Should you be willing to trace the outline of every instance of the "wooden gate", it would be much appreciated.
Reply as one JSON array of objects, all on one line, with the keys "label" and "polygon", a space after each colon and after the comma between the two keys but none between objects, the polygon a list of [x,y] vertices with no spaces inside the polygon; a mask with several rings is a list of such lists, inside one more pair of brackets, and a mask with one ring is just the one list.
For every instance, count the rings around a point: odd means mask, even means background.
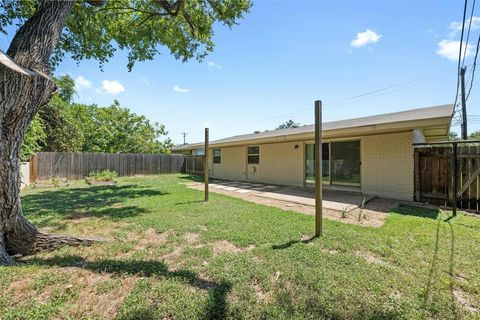
[{"label": "wooden gate", "polygon": [[415,147],[415,200],[419,202],[428,203],[445,206],[454,206],[456,200],[456,207],[464,209],[479,211],[480,207],[479,201],[480,197],[480,145],[476,143],[453,142],[448,144]]}]

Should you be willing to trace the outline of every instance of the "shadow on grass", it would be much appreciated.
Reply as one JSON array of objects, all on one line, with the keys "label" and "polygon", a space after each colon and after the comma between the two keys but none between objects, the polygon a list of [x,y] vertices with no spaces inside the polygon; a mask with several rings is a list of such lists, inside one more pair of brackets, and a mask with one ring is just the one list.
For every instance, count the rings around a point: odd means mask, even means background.
[{"label": "shadow on grass", "polygon": [[128,199],[143,197],[159,196],[169,194],[156,190],[147,189],[134,185],[125,185],[121,186],[113,185],[107,186],[96,186],[81,188],[66,188],[53,191],[51,190],[30,194],[23,196],[21,200],[23,209],[27,216],[32,215],[40,216],[54,213],[64,216],[68,219],[76,219],[93,216],[108,216],[119,219],[130,217],[146,212],[145,209],[134,206],[123,206],[122,203]]},{"label": "shadow on grass", "polygon": [[205,203],[205,200],[191,200],[193,201],[178,202],[174,204],[177,205],[185,205],[190,204],[201,203]]},{"label": "shadow on grass", "polygon": [[[208,295],[201,319],[226,319],[228,303],[226,297],[232,286],[229,282],[225,281],[216,282],[198,276],[195,272],[188,270],[180,270],[170,271],[165,263],[157,261],[139,260],[128,260],[124,261],[118,260],[112,260],[86,261],[81,256],[70,255],[70,256],[47,258],[48,259],[33,258],[23,261],[22,264],[45,266],[76,267],[92,271],[98,273],[109,273],[117,275],[147,277],[156,276],[163,277],[167,279],[179,279],[198,289],[207,291]],[[138,314],[125,318],[146,319],[157,319],[152,309],[144,310],[144,317],[138,318]]]},{"label": "shadow on grass", "polygon": [[182,175],[181,174],[180,179],[185,180],[187,180],[195,182],[203,182],[204,180],[204,179],[203,175],[190,175],[186,174],[188,175]]},{"label": "shadow on grass", "polygon": [[[433,301],[437,299],[435,288],[439,286],[440,282],[442,287],[444,285],[442,271],[439,260],[439,252],[441,249],[441,237],[446,241],[449,248],[447,248],[449,253],[448,258],[448,286],[451,298],[450,305],[451,316],[455,319],[460,319],[460,312],[458,308],[454,292],[455,288],[455,262],[454,258],[456,253],[455,250],[455,235],[453,227],[450,221],[450,218],[444,221],[438,220],[436,227],[434,247],[430,267],[428,274],[428,281],[424,293],[424,308],[431,311],[433,314],[438,310],[432,310]],[[450,239],[446,235],[440,236],[442,223],[447,223],[450,234]]]},{"label": "shadow on grass", "polygon": [[291,240],[285,243],[277,245],[272,245],[272,249],[274,250],[285,249],[290,247],[298,243],[302,243],[306,244],[318,238],[318,237],[313,236],[311,237],[306,239],[300,240]]},{"label": "shadow on grass", "polygon": [[440,209],[434,209],[424,208],[412,206],[407,206],[401,205],[391,210],[392,213],[396,213],[398,214],[412,216],[426,218],[432,219],[436,220],[438,217],[440,213]]}]

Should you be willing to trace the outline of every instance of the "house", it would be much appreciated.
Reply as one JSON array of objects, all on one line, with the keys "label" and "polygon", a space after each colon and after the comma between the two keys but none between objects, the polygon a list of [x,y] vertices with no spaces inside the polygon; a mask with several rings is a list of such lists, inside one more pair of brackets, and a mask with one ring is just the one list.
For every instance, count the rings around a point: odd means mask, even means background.
[{"label": "house", "polygon": [[[322,134],[322,178],[325,188],[334,188],[358,191],[362,193],[403,200],[412,200],[414,193],[414,150],[413,143],[447,141],[454,106],[450,104],[345,120],[323,123]],[[220,179],[266,183],[304,187],[314,186],[314,125],[306,125],[300,127],[234,136],[210,142],[209,151],[209,168],[211,177]],[[172,153],[193,154],[203,148],[203,142],[174,147]]]}]

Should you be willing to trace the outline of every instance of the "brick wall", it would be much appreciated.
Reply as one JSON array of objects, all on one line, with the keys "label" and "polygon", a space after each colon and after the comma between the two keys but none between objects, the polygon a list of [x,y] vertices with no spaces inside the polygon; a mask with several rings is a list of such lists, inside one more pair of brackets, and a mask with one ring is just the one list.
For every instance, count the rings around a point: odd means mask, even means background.
[{"label": "brick wall", "polygon": [[414,186],[414,166],[412,140],[412,132],[407,132],[383,135],[367,136],[361,138],[361,157],[362,164],[361,177],[362,191],[367,194],[373,194],[384,197],[406,200],[413,200]]}]

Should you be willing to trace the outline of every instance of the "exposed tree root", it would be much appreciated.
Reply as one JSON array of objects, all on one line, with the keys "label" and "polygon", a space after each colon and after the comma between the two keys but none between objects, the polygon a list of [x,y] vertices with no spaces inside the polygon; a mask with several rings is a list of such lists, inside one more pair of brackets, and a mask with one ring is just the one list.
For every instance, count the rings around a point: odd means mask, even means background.
[{"label": "exposed tree root", "polygon": [[5,250],[5,249],[1,244],[0,247],[0,266],[2,265],[6,266],[13,265],[14,263],[13,259],[10,256]]},{"label": "exposed tree root", "polygon": [[34,254],[43,251],[50,251],[65,246],[89,246],[101,242],[101,239],[86,238],[54,234],[50,234],[39,230],[20,214],[16,218],[17,225],[8,232],[4,232],[3,240],[0,237],[0,265],[11,265],[15,263],[11,256],[19,255],[22,256]]}]

